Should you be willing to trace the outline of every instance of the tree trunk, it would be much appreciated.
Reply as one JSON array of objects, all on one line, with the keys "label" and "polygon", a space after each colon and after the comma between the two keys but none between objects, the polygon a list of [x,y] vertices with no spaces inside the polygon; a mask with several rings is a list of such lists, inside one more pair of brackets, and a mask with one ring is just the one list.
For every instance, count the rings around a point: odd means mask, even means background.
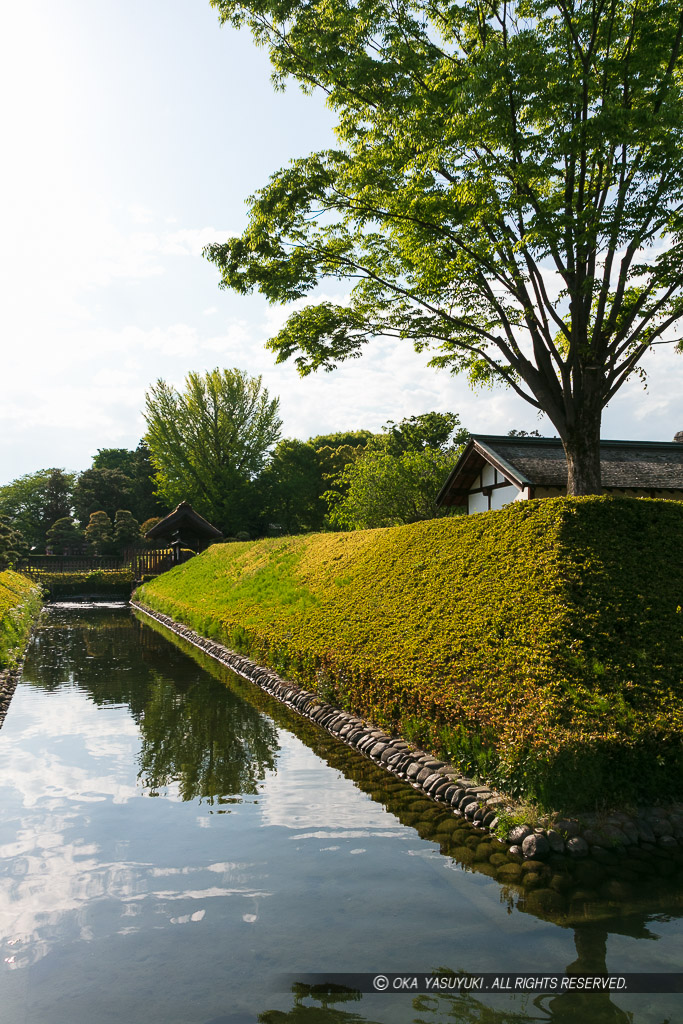
[{"label": "tree trunk", "polygon": [[600,443],[601,409],[591,415],[585,408],[563,438],[568,469],[567,494],[571,496],[602,494],[600,455]]}]

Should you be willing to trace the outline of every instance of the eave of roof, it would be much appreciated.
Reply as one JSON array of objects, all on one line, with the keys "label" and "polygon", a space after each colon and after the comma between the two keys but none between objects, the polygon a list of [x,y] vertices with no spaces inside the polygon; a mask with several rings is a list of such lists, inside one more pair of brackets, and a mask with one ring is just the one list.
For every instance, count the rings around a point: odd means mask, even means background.
[{"label": "eave of roof", "polygon": [[222,532],[210,523],[205,518],[195,511],[189,503],[184,501],[179,504],[175,509],[146,532],[145,537],[152,539],[166,535],[170,529],[183,522],[211,537],[219,538],[223,536]]},{"label": "eave of roof", "polygon": [[529,485],[529,481],[513,466],[492,449],[491,443],[501,439],[493,435],[472,435],[468,441],[458,461],[439,492],[436,499],[436,505],[440,506],[443,500],[451,490],[451,486],[454,480],[465,472],[474,455],[480,455],[484,457],[485,461],[495,466],[501,473],[512,481],[521,489]]},{"label": "eave of roof", "polygon": [[[448,497],[462,496],[468,489],[467,481],[468,473],[477,470],[476,461],[478,456],[499,470],[509,481],[520,489],[538,486],[566,486],[566,465],[562,443],[559,438],[518,437],[511,435],[472,435],[456,465],[447,478],[436,499],[437,506],[443,504]],[[683,446],[680,442],[604,440],[600,443],[605,489],[653,488],[659,490],[675,490],[683,488]],[[681,465],[681,480],[678,479],[678,465]],[[560,462],[564,484],[559,478]],[[624,452],[623,462],[619,457],[618,452]],[[464,487],[455,486],[460,479]],[[510,449],[516,460],[511,462]],[[517,459],[526,465],[516,465]],[[544,449],[549,454],[546,461]],[[642,459],[636,458],[640,452]]]},{"label": "eave of roof", "polygon": [[532,485],[532,481],[517,467],[512,464],[493,448],[488,438],[476,436],[473,439],[475,448],[487,456],[489,462],[497,468],[509,479],[521,489],[526,486]]}]

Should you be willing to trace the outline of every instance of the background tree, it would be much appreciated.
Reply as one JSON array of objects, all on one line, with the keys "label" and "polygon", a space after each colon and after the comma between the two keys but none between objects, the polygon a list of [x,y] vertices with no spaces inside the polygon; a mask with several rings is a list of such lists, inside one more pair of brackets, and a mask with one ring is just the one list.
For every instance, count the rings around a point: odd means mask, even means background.
[{"label": "background tree", "polygon": [[155,547],[156,542],[151,540],[147,540],[145,535],[151,528],[161,521],[162,517],[156,516],[149,518],[142,523],[140,527],[140,538],[145,545]]},{"label": "background tree", "polygon": [[149,427],[145,438],[156,470],[157,491],[170,507],[185,499],[227,535],[250,529],[256,514],[254,504],[257,494],[253,482],[263,468],[269,451],[278,439],[281,425],[278,415],[279,400],[270,398],[259,377],[253,378],[238,369],[222,370],[218,369],[202,374],[188,373],[182,393],[161,379],[146,395],[145,418]]},{"label": "background tree", "polygon": [[141,546],[140,525],[129,510],[117,510],[113,528],[113,538],[119,550],[122,551],[133,546]]},{"label": "background tree", "polygon": [[91,513],[88,524],[85,530],[85,537],[96,555],[106,554],[111,550],[113,539],[112,521],[105,511],[100,510]]},{"label": "background tree", "polygon": [[450,508],[436,509],[435,499],[448,474],[453,467],[469,435],[455,414],[432,412],[404,419],[399,424],[389,421],[382,434],[373,436],[358,458],[348,464],[341,472],[339,482],[342,486],[325,496],[330,504],[330,520],[333,525],[348,529],[358,529],[405,524],[454,513]]},{"label": "background tree", "polygon": [[257,531],[261,534],[277,533],[298,534],[322,529],[327,509],[326,504],[322,497],[324,489],[317,452],[309,442],[295,439],[283,439],[276,445],[271,458],[258,479],[258,514]]},{"label": "background tree", "polygon": [[339,432],[317,436],[304,441],[293,439],[284,439],[277,444],[268,463],[258,480],[258,499],[259,517],[256,530],[262,534],[277,532],[295,534],[322,530],[327,526],[328,503],[324,496],[325,492],[344,486],[339,481],[341,470],[363,449],[371,435],[368,430]]},{"label": "background tree", "polygon": [[4,517],[0,514],[0,571],[4,570],[16,563],[25,552],[25,545],[21,536]]},{"label": "background tree", "polygon": [[342,481],[346,486],[346,493],[341,499],[331,498],[330,520],[333,525],[345,529],[362,529],[405,524],[452,514],[453,508],[435,508],[435,498],[457,459],[457,455],[426,448],[422,451],[404,451],[398,455],[376,450],[367,452],[355,462],[346,467],[342,475]]},{"label": "background tree", "polygon": [[417,453],[425,451],[431,451],[451,454],[460,452],[469,437],[469,431],[461,426],[458,414],[433,411],[405,418],[397,424],[390,420],[384,425],[382,434],[376,435],[369,441],[368,448],[385,452],[397,456],[407,452]]},{"label": "background tree", "polygon": [[35,547],[41,550],[44,546],[47,531],[55,519],[71,514],[71,494],[74,484],[75,476],[57,468],[49,468],[21,476],[0,488],[0,512],[22,537],[29,548]]},{"label": "background tree", "polygon": [[100,448],[93,459],[91,468],[99,470],[103,469],[114,470],[118,470],[131,479],[134,475],[136,466],[136,456],[133,450],[122,448]]},{"label": "background tree", "polygon": [[663,343],[683,315],[683,13],[675,1],[532,0],[448,3],[326,0],[211,0],[223,21],[248,28],[269,49],[277,85],[293,75],[307,91],[321,87],[338,118],[339,147],[293,162],[252,198],[250,223],[243,235],[204,250],[221,272],[223,285],[244,293],[256,286],[273,302],[288,302],[310,293],[325,277],[336,277],[352,287],[348,306],[322,302],[295,312],[270,344],[280,361],[295,355],[301,374],[359,354],[367,340],[383,334],[412,340],[417,348],[437,347],[432,364],[467,373],[474,383],[503,382],[552,421],[565,447],[571,494],[600,491],[599,439],[602,411],[654,343]]},{"label": "background tree", "polygon": [[46,534],[53,523],[59,519],[70,516],[73,508],[73,494],[75,474],[66,474],[63,470],[55,468],[50,470],[47,479],[41,525]]},{"label": "background tree", "polygon": [[121,469],[91,468],[80,474],[74,488],[73,501],[77,516],[82,524],[87,524],[93,512],[104,511],[112,520],[118,509],[131,507],[133,493],[133,486],[130,478]]},{"label": "background tree", "polygon": [[68,516],[56,520],[47,532],[46,541],[53,554],[65,555],[78,550],[83,545],[83,533],[76,525],[72,517]]},{"label": "background tree", "polygon": [[126,476],[130,483],[130,497],[127,505],[136,519],[141,522],[165,510],[155,493],[155,470],[152,464],[149,449],[142,439],[136,449],[109,448],[99,449],[93,461],[92,469],[118,470]]}]

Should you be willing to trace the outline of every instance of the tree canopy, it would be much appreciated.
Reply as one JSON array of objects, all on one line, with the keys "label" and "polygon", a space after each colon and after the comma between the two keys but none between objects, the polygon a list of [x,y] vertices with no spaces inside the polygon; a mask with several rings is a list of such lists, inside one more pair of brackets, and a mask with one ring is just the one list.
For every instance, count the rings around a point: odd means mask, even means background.
[{"label": "tree canopy", "polygon": [[238,369],[217,369],[204,374],[188,373],[182,393],[161,379],[147,392],[145,416],[148,427],[146,439],[156,471],[157,493],[172,505],[186,499],[202,514],[227,534],[247,529],[252,515],[253,481],[265,464],[268,453],[279,437],[281,422],[278,416],[279,399],[271,399],[259,377],[252,377]]},{"label": "tree canopy", "polygon": [[120,469],[100,468],[93,467],[80,474],[75,486],[73,500],[77,515],[84,528],[93,512],[104,511],[112,521],[118,509],[131,507],[133,496],[133,486],[130,477]]},{"label": "tree canopy", "polygon": [[105,469],[110,470],[119,470],[127,476],[132,478],[136,469],[136,452],[132,450],[121,448],[98,448],[97,453],[93,458],[92,464],[92,468],[99,470]]},{"label": "tree canopy", "polygon": [[150,457],[150,453],[145,441],[141,440],[135,450],[116,448],[100,448],[92,462],[92,470],[120,471],[130,481],[130,493],[126,495],[126,508],[130,509],[133,516],[140,522],[158,514],[163,508],[155,494],[155,470]]},{"label": "tree canopy", "polygon": [[22,538],[18,533],[4,517],[0,514],[0,571],[4,570],[13,564],[23,553],[23,543]]},{"label": "tree canopy", "polygon": [[58,518],[47,531],[46,538],[47,545],[53,554],[65,555],[76,553],[83,547],[84,533],[79,530],[71,516]]},{"label": "tree canopy", "polygon": [[335,432],[310,438],[305,441],[290,438],[279,441],[258,480],[258,520],[255,531],[261,534],[281,533],[296,534],[322,530],[328,526],[329,497],[340,498],[347,486],[339,480],[344,468],[364,449],[372,435],[369,430]]},{"label": "tree canopy", "polygon": [[651,345],[666,342],[683,314],[683,57],[683,10],[674,0],[517,0],[465,0],[457,4],[406,0],[210,0],[224,22],[247,27],[269,51],[277,87],[293,76],[307,90],[322,89],[337,117],[338,147],[293,161],[251,198],[250,221],[242,236],[208,246],[204,253],[220,270],[223,285],[245,293],[257,286],[272,302],[289,302],[310,294],[327,277],[349,283],[349,304],[322,301],[297,310],[270,344],[280,362],[294,356],[301,374],[359,355],[365,343],[380,334],[411,340],[418,349],[432,348],[432,365],[465,372],[473,383],[503,383],[551,419],[566,448],[570,494],[600,490],[599,440],[602,410],[638,366]]},{"label": "tree canopy", "polygon": [[348,462],[335,480],[336,488],[324,494],[330,506],[329,520],[334,526],[350,529],[361,529],[401,525],[434,518],[452,513],[452,509],[435,507],[435,499],[469,436],[468,431],[460,425],[459,417],[452,413],[431,412],[407,418],[398,423],[388,422],[381,433],[372,436],[357,458]]},{"label": "tree canopy", "polygon": [[129,510],[117,510],[113,526],[113,536],[116,543],[121,551],[128,547],[136,545],[140,546],[141,542],[140,525]]},{"label": "tree canopy", "polygon": [[11,526],[21,535],[27,546],[41,547],[45,541],[47,530],[57,519],[70,515],[72,507],[72,493],[74,485],[75,475],[58,468],[49,468],[26,474],[0,487],[0,514],[4,515]]},{"label": "tree canopy", "polygon": [[113,539],[113,531],[111,519],[104,510],[95,511],[90,514],[89,521],[85,529],[85,538],[91,546],[95,555],[101,555],[107,553],[111,550]]}]

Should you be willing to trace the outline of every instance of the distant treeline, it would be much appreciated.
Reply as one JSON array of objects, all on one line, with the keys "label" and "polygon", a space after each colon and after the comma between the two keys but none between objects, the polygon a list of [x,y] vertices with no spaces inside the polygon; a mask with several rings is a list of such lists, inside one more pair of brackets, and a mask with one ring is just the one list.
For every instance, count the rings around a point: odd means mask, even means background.
[{"label": "distant treeline", "polygon": [[23,475],[0,488],[0,568],[17,563],[29,553],[116,555],[143,543],[147,529],[185,499],[229,538],[241,539],[405,524],[449,513],[435,508],[434,499],[468,436],[455,413],[430,412],[386,424],[379,433],[364,429],[321,434],[305,440],[278,437],[277,400],[269,401],[259,382],[240,371],[215,371],[204,376],[189,375],[186,392],[179,394],[160,381],[147,397],[148,432],[135,449],[99,448],[89,468],[78,474],[54,467]]}]

